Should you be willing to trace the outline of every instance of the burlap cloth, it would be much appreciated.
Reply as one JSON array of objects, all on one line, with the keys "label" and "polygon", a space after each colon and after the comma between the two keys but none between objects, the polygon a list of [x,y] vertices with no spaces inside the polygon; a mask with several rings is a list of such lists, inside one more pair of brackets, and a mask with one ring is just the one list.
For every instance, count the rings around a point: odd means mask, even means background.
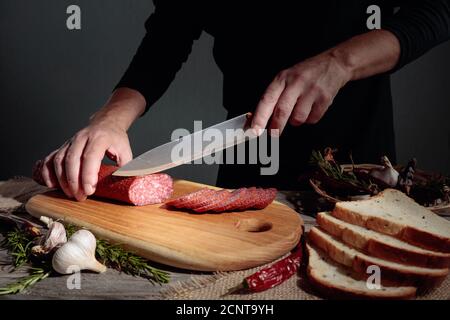
[{"label": "burlap cloth", "polygon": [[[192,276],[189,280],[175,282],[163,287],[161,291],[161,298],[166,299],[190,299],[203,300],[216,299],[239,300],[317,300],[321,299],[308,284],[304,271],[299,272],[299,275],[292,277],[279,286],[260,293],[245,294],[243,293],[226,294],[228,290],[240,284],[244,278],[252,274],[265,266],[242,271],[199,275]],[[17,177],[7,181],[0,181],[0,214],[17,213],[25,214],[24,205],[29,198],[33,195],[44,192],[48,189],[33,182],[31,179],[23,177]],[[417,299],[424,300],[439,299],[450,300],[450,276],[448,276],[440,286],[427,293],[421,295]],[[314,224],[314,219],[310,217],[302,215],[305,223],[305,230],[308,231]]]}]

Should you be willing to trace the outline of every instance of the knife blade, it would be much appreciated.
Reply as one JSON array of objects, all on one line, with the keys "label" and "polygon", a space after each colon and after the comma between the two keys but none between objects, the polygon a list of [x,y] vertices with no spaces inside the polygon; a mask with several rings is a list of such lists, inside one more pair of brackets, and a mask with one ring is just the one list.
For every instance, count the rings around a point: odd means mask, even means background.
[{"label": "knife blade", "polygon": [[[239,144],[247,140],[255,139],[257,136],[252,130],[248,130],[250,125],[251,113],[246,113],[210,127],[193,133],[159,146],[144,153],[134,159],[113,173],[114,176],[135,176],[146,175],[159,172],[209,156],[214,152],[218,152],[225,149]],[[203,139],[206,132],[208,137],[212,135],[222,137],[222,139],[207,140]],[[174,149],[187,151],[181,155],[174,153]]]}]

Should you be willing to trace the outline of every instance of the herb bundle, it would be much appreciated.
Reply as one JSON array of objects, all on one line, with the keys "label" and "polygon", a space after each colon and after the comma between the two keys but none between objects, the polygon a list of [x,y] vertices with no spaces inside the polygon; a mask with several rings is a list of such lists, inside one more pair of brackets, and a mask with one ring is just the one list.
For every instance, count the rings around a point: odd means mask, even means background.
[{"label": "herb bundle", "polygon": [[338,192],[343,190],[344,193],[350,190],[356,193],[366,193],[370,191],[372,186],[371,180],[367,182],[361,179],[351,170],[344,170],[339,163],[336,162],[333,157],[333,152],[329,147],[324,152],[325,156],[319,151],[314,150],[311,155],[310,160],[310,164],[318,170],[315,178],[322,182],[326,182],[328,186]]}]

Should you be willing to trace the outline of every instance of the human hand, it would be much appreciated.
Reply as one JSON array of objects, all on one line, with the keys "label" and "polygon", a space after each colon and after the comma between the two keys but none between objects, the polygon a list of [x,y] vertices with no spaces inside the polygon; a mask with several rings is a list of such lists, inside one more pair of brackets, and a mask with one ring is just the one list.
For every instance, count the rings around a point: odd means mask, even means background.
[{"label": "human hand", "polygon": [[345,66],[338,61],[338,59],[329,52],[324,53],[301,62],[288,69],[281,71],[270,84],[263,95],[256,109],[252,122],[252,128],[256,130],[260,130],[265,128],[269,129],[269,133],[274,136],[279,136],[282,132],[288,122],[294,126],[299,126],[303,124],[315,124],[321,119],[332,103],[339,90],[349,81],[351,77],[350,73]]},{"label": "human hand", "polygon": [[116,162],[118,166],[122,166],[132,159],[132,154],[128,137],[126,131],[118,127],[113,123],[104,121],[93,123],[81,130],[59,148],[51,153],[44,159],[44,163],[42,169],[42,177],[46,185],[51,188],[60,187],[66,195],[79,201],[85,200],[87,196],[91,195],[95,192],[100,166],[105,154],[112,160]]}]

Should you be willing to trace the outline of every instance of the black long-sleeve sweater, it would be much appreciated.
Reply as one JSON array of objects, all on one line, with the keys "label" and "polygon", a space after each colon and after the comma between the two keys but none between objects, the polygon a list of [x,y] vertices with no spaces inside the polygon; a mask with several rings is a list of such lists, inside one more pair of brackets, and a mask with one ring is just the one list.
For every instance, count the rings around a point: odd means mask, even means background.
[{"label": "black long-sleeve sweater", "polygon": [[[401,55],[395,71],[422,55],[435,46],[450,38],[450,0],[388,1],[359,0],[277,1],[248,2],[242,1],[155,1],[155,10],[146,23],[147,32],[130,65],[117,87],[128,87],[139,91],[146,99],[148,108],[158,100],[168,87],[183,63],[187,60],[194,40],[198,39],[204,30],[215,38],[213,53],[215,60],[224,75],[223,103],[230,117],[254,110],[261,95],[267,86],[278,72],[354,36],[369,31],[366,25],[368,5],[377,4],[381,9],[382,28],[390,31],[398,38],[401,46]],[[320,149],[327,146],[337,147],[342,155],[346,155],[351,151],[356,162],[377,161],[383,155],[388,155],[395,163],[395,148],[390,81],[390,74],[386,73],[350,83],[341,89],[325,116],[318,124],[287,128],[280,139],[280,171],[275,177],[260,176],[258,166],[227,165],[221,167],[218,184],[229,187],[245,184],[273,185],[283,188],[295,187],[295,177],[303,170],[312,149]]]}]

